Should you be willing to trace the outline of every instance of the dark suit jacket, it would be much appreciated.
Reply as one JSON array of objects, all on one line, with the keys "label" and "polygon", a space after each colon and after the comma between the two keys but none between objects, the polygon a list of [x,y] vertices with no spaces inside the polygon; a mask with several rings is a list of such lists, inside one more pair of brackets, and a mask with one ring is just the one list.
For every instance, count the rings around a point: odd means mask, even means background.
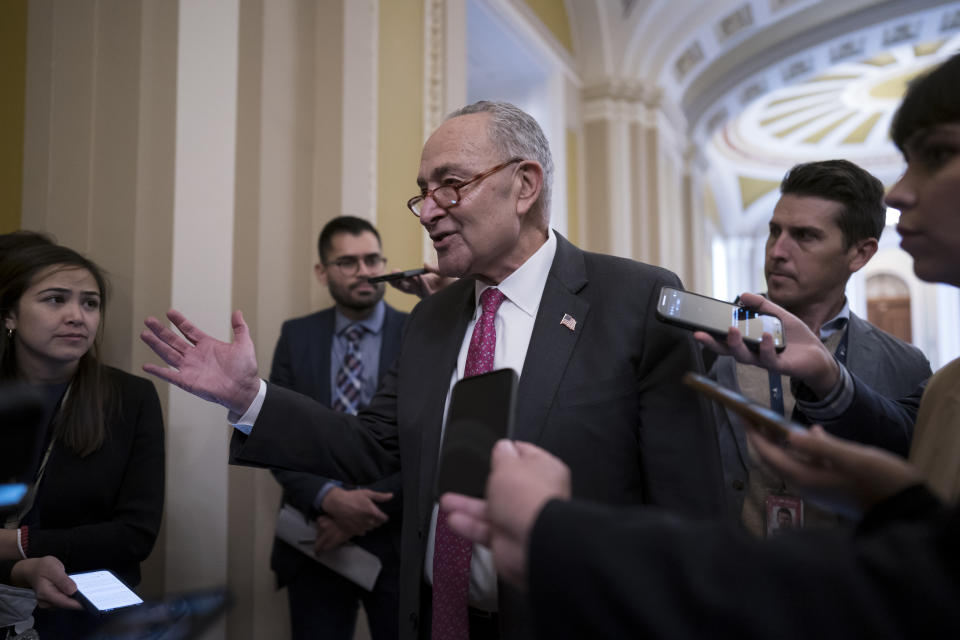
[{"label": "dark suit jacket", "polygon": [[[709,408],[679,381],[683,372],[700,368],[699,354],[689,333],[656,321],[653,312],[662,285],[679,286],[677,276],[665,270],[629,260],[581,251],[558,235],[557,252],[548,276],[519,383],[516,408],[516,438],[537,443],[562,458],[572,469],[574,495],[610,504],[652,504],[696,515],[718,515],[721,511],[719,461]],[[404,506],[400,584],[401,638],[416,638],[420,609],[420,588],[434,492],[444,406],[456,360],[475,306],[475,282],[468,278],[425,299],[412,311],[404,333],[400,356],[367,410],[355,418],[334,413],[303,397],[271,385],[255,427],[248,437],[237,431],[231,446],[235,462],[311,469],[363,483],[401,468],[404,491]],[[500,585],[500,626],[505,638],[528,636],[525,599]],[[577,320],[573,331],[560,323],[565,313]]]},{"label": "dark suit jacket", "polygon": [[[331,406],[331,381],[330,376],[332,343],[335,329],[335,308],[330,308],[309,315],[284,322],[274,353],[270,376],[270,382],[313,398],[325,406]],[[353,541],[388,561],[387,552],[392,556],[399,554],[399,524],[402,508],[400,473],[394,473],[387,477],[372,483],[367,487],[375,490],[394,493],[393,499],[378,506],[391,518],[385,525]],[[304,514],[317,515],[313,503],[317,494],[330,478],[305,472],[276,469],[272,472],[284,489],[283,501],[292,505]],[[381,382],[399,353],[402,331],[407,315],[385,304],[385,311],[377,376]],[[279,539],[275,539],[271,557],[271,567],[276,573],[279,586],[283,586],[291,580],[301,568],[315,562]]]},{"label": "dark suit jacket", "polygon": [[150,381],[109,367],[103,367],[107,380],[114,385],[118,402],[108,414],[107,437],[101,448],[84,458],[80,458],[59,442],[54,445],[32,509],[23,520],[29,527],[28,555],[33,558],[52,554],[62,561],[68,573],[109,568],[130,586],[140,582],[139,563],[149,555],[159,530],[164,502],[164,452],[162,414],[156,390]]},{"label": "dark suit jacket", "polygon": [[[825,429],[844,438],[886,449],[905,457],[908,453],[920,398],[917,387],[924,384],[931,374],[929,362],[919,349],[898,339],[851,313],[848,328],[849,332],[846,365],[854,380],[855,390],[853,406],[837,419],[821,422]],[[717,406],[717,428],[729,514],[736,521],[740,521],[748,472],[747,468],[748,452],[744,428],[741,419],[731,410]],[[725,386],[739,391],[735,360],[729,356],[719,356],[711,371],[711,376]]]},{"label": "dark suit jacket", "polygon": [[935,638],[960,638],[960,508],[943,509],[925,488],[916,486],[876,506],[854,532],[846,530],[801,531],[759,542],[730,524],[694,522],[636,509],[617,509],[581,502],[550,501],[538,517],[531,534],[528,559],[530,599],[539,638],[553,640],[589,638],[725,638],[748,640],[819,638],[831,640]]}]

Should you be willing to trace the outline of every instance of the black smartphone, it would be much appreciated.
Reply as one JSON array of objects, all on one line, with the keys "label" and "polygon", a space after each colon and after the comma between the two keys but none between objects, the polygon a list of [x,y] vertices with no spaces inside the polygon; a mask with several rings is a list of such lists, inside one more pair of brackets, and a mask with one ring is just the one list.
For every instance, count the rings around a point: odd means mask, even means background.
[{"label": "black smartphone", "polygon": [[518,376],[513,369],[500,369],[487,373],[462,379],[455,384],[452,393],[442,442],[437,480],[437,497],[447,492],[454,492],[475,497],[483,497],[490,468],[491,450],[497,440],[511,436]]},{"label": "black smartphone", "polygon": [[683,382],[699,392],[721,403],[745,419],[748,424],[756,428],[772,441],[782,443],[786,441],[790,431],[803,431],[804,427],[791,421],[784,416],[761,404],[755,402],[737,392],[732,390],[705,376],[688,371],[683,378]]},{"label": "black smartphone", "polygon": [[0,385],[0,482],[17,483],[26,483],[34,479],[28,475],[33,471],[30,464],[38,461],[44,430],[44,397],[38,389],[27,385]]},{"label": "black smartphone", "polygon": [[426,268],[417,268],[419,269],[414,269],[367,278],[367,282],[374,283],[393,281],[420,275],[427,273]]},{"label": "black smartphone", "polygon": [[34,464],[39,464],[39,450],[42,446],[44,407],[44,399],[40,391],[28,385],[0,385],[0,518],[16,513],[28,492],[33,479],[31,475]]},{"label": "black smartphone", "polygon": [[776,351],[782,351],[785,347],[785,337],[781,321],[775,316],[758,313],[736,304],[664,286],[661,290],[656,310],[657,317],[662,321],[693,330],[705,331],[723,342],[730,327],[737,327],[748,347],[758,349],[763,332],[772,334]]},{"label": "black smartphone", "polygon": [[77,586],[76,598],[90,611],[97,614],[101,614],[125,608],[142,604],[143,600],[109,570],[99,570],[72,574],[68,574]]}]

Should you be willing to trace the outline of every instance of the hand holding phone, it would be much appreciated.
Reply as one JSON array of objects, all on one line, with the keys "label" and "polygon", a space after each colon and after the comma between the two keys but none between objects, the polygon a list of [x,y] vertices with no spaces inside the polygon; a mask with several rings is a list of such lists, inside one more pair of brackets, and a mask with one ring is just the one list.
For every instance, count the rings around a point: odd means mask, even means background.
[{"label": "hand holding phone", "polygon": [[775,316],[759,313],[739,305],[673,288],[665,285],[661,290],[656,311],[659,320],[691,330],[707,332],[722,342],[732,326],[737,328],[748,347],[755,350],[759,347],[763,333],[768,333],[772,335],[776,351],[782,351],[785,347],[785,337],[781,320]]},{"label": "hand holding phone", "polygon": [[701,393],[719,402],[742,417],[748,425],[756,429],[769,439],[780,444],[785,443],[792,431],[806,431],[804,427],[791,421],[782,415],[761,404],[757,403],[703,375],[689,372],[683,376],[683,383]]}]

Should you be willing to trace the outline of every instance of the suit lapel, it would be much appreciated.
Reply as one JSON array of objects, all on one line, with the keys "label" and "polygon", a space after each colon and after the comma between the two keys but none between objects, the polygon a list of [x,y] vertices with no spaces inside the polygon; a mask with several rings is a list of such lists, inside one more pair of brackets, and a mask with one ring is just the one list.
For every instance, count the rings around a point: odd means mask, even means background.
[{"label": "suit lapel", "polygon": [[[852,371],[858,368],[858,362],[876,362],[874,353],[876,345],[876,341],[868,339],[867,334],[873,330],[872,326],[851,312],[848,324],[848,333],[846,367]],[[864,378],[874,379],[872,373],[875,368],[869,367],[859,373],[869,373]]]},{"label": "suit lapel", "polygon": [[[557,234],[557,251],[547,279],[525,359],[519,384],[515,418],[515,438],[538,443],[574,348],[587,322],[590,305],[579,293],[587,283],[584,253]],[[568,315],[576,322],[573,330],[560,322]]]},{"label": "suit lapel", "polygon": [[402,326],[404,316],[388,305],[385,305],[385,316],[382,331],[382,340],[379,358],[378,377],[378,385],[396,358],[400,344],[401,331],[399,330]]},{"label": "suit lapel", "polygon": [[332,402],[330,373],[332,346],[334,335],[334,314],[332,309],[323,312],[318,315],[316,324],[310,329],[315,333],[307,342],[311,347],[311,352],[309,360],[315,382],[315,398],[324,405],[330,407]]}]

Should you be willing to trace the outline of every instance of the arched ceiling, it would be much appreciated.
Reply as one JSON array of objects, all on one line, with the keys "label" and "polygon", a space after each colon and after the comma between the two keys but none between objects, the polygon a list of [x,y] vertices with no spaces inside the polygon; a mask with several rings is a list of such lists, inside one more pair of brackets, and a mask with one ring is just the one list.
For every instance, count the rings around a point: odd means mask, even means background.
[{"label": "arched ceiling", "polygon": [[583,86],[635,85],[644,91],[656,91],[663,108],[681,115],[677,120],[700,149],[706,149],[712,193],[727,234],[749,234],[765,226],[778,183],[786,169],[798,162],[844,156],[865,166],[889,184],[902,169],[902,161],[886,137],[889,122],[908,79],[960,48],[960,1],[929,0],[567,0],[579,50],[577,54]]}]

